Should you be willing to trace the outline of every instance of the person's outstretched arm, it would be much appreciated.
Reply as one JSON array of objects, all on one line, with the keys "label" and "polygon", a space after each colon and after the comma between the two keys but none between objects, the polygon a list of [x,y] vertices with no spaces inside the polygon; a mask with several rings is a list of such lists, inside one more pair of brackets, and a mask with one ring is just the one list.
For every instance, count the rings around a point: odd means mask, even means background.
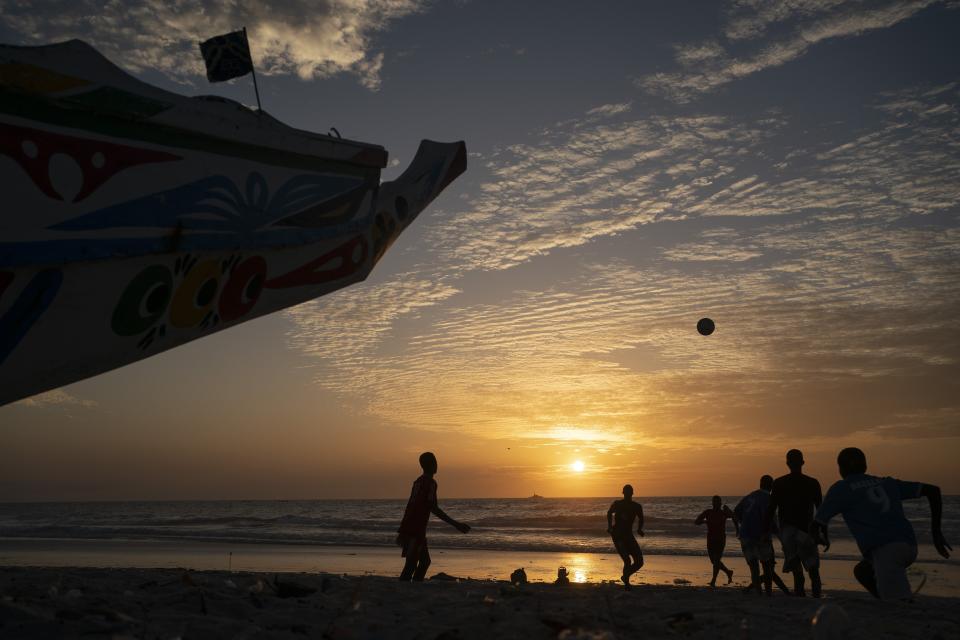
[{"label": "person's outstretched arm", "polygon": [[946,540],[941,530],[942,510],[942,500],[940,488],[938,486],[929,484],[922,484],[920,494],[922,496],[926,496],[929,502],[931,511],[931,528],[933,536],[934,545],[940,555],[945,558],[949,558],[952,548]]},{"label": "person's outstretched arm", "polygon": [[613,516],[615,509],[616,502],[613,502],[607,512],[607,520],[608,526],[607,530],[609,534],[613,532]]},{"label": "person's outstretched arm", "polygon": [[458,522],[446,514],[438,505],[436,489],[436,484],[434,483],[431,492],[427,495],[431,513],[460,531],[462,533],[466,533],[470,531],[471,527],[463,523]]},{"label": "person's outstretched arm", "polygon": [[644,537],[643,527],[644,525],[644,515],[642,505],[637,504],[638,528],[637,533],[642,537]]},{"label": "person's outstretched arm", "polygon": [[700,514],[696,519],[695,521],[695,525],[700,525],[704,523],[706,518],[707,512],[706,510]]},{"label": "person's outstretched arm", "polygon": [[431,506],[431,512],[443,521],[449,524],[460,531],[462,533],[466,533],[470,531],[471,527],[467,524],[458,522],[449,516],[435,503]]}]

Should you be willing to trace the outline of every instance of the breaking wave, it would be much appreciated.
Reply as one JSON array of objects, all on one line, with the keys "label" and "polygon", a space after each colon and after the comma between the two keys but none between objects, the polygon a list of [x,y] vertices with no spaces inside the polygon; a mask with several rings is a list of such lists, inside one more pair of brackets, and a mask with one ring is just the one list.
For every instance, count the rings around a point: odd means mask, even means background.
[{"label": "breaking wave", "polygon": [[[0,504],[0,538],[185,540],[226,543],[298,545],[391,546],[405,506],[404,500],[325,500],[319,501],[157,502]],[[494,550],[610,553],[612,545],[606,531],[606,514],[610,498],[584,498],[580,499],[503,499],[441,500],[445,510],[474,528],[470,536],[459,535],[439,521],[432,521],[429,533],[432,546]],[[709,498],[642,498],[646,516],[642,546],[647,554],[705,555],[704,528],[693,524],[695,517],[709,505]],[[836,542],[830,556],[856,558],[857,551],[841,523],[831,527]],[[922,542],[930,538],[925,502],[907,503],[907,511]],[[944,529],[948,539],[957,539],[960,497],[946,496]],[[738,549],[731,525],[727,548],[734,554]]]}]

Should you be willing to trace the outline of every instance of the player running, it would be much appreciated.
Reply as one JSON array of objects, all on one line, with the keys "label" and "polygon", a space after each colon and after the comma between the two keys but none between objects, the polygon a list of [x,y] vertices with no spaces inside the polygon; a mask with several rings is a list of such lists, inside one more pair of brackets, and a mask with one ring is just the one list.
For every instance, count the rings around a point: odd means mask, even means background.
[{"label": "player running", "polygon": [[727,505],[721,505],[722,501],[720,497],[715,495],[712,499],[712,508],[706,510],[699,515],[695,521],[695,525],[707,524],[707,552],[713,567],[713,574],[709,585],[714,588],[719,571],[723,571],[727,576],[727,585],[732,582],[733,571],[725,566],[722,559],[726,541],[726,522],[728,518],[732,520],[739,538],[739,527],[737,518]]},{"label": "player running", "polygon": [[744,591],[749,592],[755,589],[758,593],[765,592],[767,596],[772,596],[772,584],[776,583],[783,592],[790,596],[790,592],[775,571],[775,556],[772,541],[772,533],[768,526],[766,518],[774,478],[769,475],[763,475],[760,480],[760,488],[741,499],[734,509],[739,525],[739,534],[742,553],[751,571],[751,583]]},{"label": "player running", "polygon": [[624,562],[622,580],[627,591],[631,588],[629,578],[641,568],[644,562],[641,550],[637,541],[632,532],[632,522],[637,519],[637,532],[642,538],[643,534],[644,517],[642,506],[632,500],[633,492],[632,485],[626,484],[622,490],[624,498],[613,502],[607,513],[608,531],[611,534],[616,550]]}]

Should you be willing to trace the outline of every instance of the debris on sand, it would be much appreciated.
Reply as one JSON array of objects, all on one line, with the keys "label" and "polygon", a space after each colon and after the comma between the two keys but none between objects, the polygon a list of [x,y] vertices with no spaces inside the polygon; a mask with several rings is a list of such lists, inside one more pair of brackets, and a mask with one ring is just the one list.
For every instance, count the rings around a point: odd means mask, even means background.
[{"label": "debris on sand", "polygon": [[317,592],[317,588],[304,585],[289,581],[281,582],[275,574],[273,583],[269,586],[273,588],[276,595],[281,598],[290,598],[305,597],[313,594]]}]

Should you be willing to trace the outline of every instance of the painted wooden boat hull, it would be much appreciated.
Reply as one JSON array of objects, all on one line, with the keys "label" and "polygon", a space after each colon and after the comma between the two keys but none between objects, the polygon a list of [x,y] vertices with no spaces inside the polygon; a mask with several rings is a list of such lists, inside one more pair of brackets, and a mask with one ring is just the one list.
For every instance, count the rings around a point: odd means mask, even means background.
[{"label": "painted wooden boat hull", "polygon": [[385,251],[418,214],[466,168],[465,144],[423,141],[410,167],[395,182],[379,183],[387,156],[382,147],[297,130],[227,100],[186,98],[137,81],[80,41],[45,47],[0,47],[0,178],[5,188],[0,214],[0,405],[128,364],[231,326],[309,300],[365,279]]}]

